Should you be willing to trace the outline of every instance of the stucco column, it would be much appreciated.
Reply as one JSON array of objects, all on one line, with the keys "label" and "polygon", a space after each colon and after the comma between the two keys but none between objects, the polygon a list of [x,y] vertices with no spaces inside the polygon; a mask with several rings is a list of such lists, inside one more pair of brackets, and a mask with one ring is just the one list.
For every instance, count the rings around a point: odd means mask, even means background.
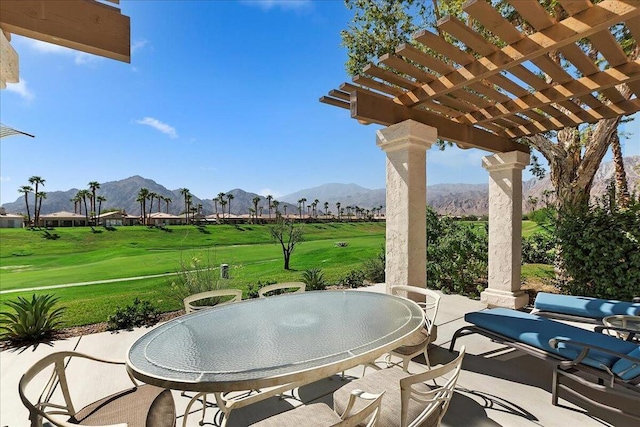
[{"label": "stucco column", "polygon": [[528,303],[528,295],[521,290],[521,251],[522,229],[522,171],[530,162],[529,154],[517,151],[483,157],[483,166],[489,173],[489,239],[488,262],[488,287],[481,295],[481,301],[491,307],[521,308]]},{"label": "stucco column", "polygon": [[426,288],[426,151],[437,140],[437,129],[412,120],[408,120],[377,131],[377,144],[386,154],[386,276],[387,294],[391,285],[407,285]]}]

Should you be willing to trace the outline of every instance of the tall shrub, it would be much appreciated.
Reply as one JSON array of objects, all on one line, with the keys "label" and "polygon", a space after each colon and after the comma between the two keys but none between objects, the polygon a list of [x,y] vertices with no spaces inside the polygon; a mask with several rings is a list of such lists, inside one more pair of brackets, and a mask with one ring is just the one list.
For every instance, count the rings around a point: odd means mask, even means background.
[{"label": "tall shrub", "polygon": [[566,273],[566,278],[557,284],[563,291],[572,294],[603,298],[630,300],[635,296],[640,296],[640,200],[631,198],[628,208],[619,210],[608,195],[594,205],[560,211],[556,225],[556,234],[561,246],[560,260]]},{"label": "tall shrub", "polygon": [[427,283],[429,287],[440,289],[445,292],[462,294],[477,297],[486,286],[487,280],[488,256],[488,234],[486,226],[482,229],[469,224],[452,220],[451,218],[439,216],[433,209],[428,207],[427,212]]}]

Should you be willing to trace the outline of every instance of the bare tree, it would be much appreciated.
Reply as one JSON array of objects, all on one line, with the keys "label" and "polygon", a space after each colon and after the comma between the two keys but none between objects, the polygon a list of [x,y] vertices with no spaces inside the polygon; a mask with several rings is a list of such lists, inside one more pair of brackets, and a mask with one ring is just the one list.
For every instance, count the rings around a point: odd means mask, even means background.
[{"label": "bare tree", "polygon": [[284,259],[284,269],[289,271],[290,259],[291,255],[294,250],[296,245],[303,240],[303,228],[301,225],[295,226],[293,221],[287,220],[279,216],[278,216],[275,224],[269,227],[272,238],[281,245]]}]

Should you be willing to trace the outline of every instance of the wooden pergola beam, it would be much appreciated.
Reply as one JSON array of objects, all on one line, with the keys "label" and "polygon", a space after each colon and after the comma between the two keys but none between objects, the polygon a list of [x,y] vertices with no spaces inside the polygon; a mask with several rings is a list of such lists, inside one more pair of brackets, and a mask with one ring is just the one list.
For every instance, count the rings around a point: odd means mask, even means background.
[{"label": "wooden pergola beam", "polygon": [[[420,87],[398,97],[399,101],[404,105],[410,107],[419,105],[432,99],[436,96],[452,92],[470,84],[479,81],[515,66],[571,44],[580,39],[607,29],[611,26],[640,15],[640,0],[605,0],[590,8],[542,30],[470,64],[459,68],[431,83],[427,83]],[[465,8],[469,5],[481,0],[470,0],[465,4]],[[440,54],[449,55],[453,49],[449,48]]]},{"label": "wooden pergola beam", "polygon": [[125,62],[130,63],[130,17],[121,14],[119,9],[93,0],[1,0],[0,5],[0,28],[8,32]]},{"label": "wooden pergola beam", "polygon": [[530,153],[529,147],[472,126],[454,122],[444,117],[419,109],[412,109],[382,98],[370,94],[365,91],[357,90],[351,92],[351,117],[362,121],[371,122],[387,126],[410,119],[438,129],[438,137],[445,140],[459,144],[466,148],[477,148],[495,153],[517,151]]}]

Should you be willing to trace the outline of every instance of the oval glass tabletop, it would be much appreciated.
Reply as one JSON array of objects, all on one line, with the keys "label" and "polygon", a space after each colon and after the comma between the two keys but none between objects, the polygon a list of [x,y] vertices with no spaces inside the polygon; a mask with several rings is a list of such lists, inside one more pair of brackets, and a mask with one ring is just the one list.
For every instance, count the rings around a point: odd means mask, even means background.
[{"label": "oval glass tabletop", "polygon": [[348,365],[340,362],[353,361],[353,366],[378,356],[400,345],[404,339],[419,331],[423,325],[423,312],[417,304],[404,298],[378,293],[354,291],[320,291],[243,301],[185,315],[155,328],[136,341],[128,351],[127,365],[134,376],[144,381],[167,387],[197,390],[216,389],[216,383],[221,391],[239,389],[254,381],[269,379],[269,385],[286,382],[301,373],[331,366],[338,368],[333,374]]}]

